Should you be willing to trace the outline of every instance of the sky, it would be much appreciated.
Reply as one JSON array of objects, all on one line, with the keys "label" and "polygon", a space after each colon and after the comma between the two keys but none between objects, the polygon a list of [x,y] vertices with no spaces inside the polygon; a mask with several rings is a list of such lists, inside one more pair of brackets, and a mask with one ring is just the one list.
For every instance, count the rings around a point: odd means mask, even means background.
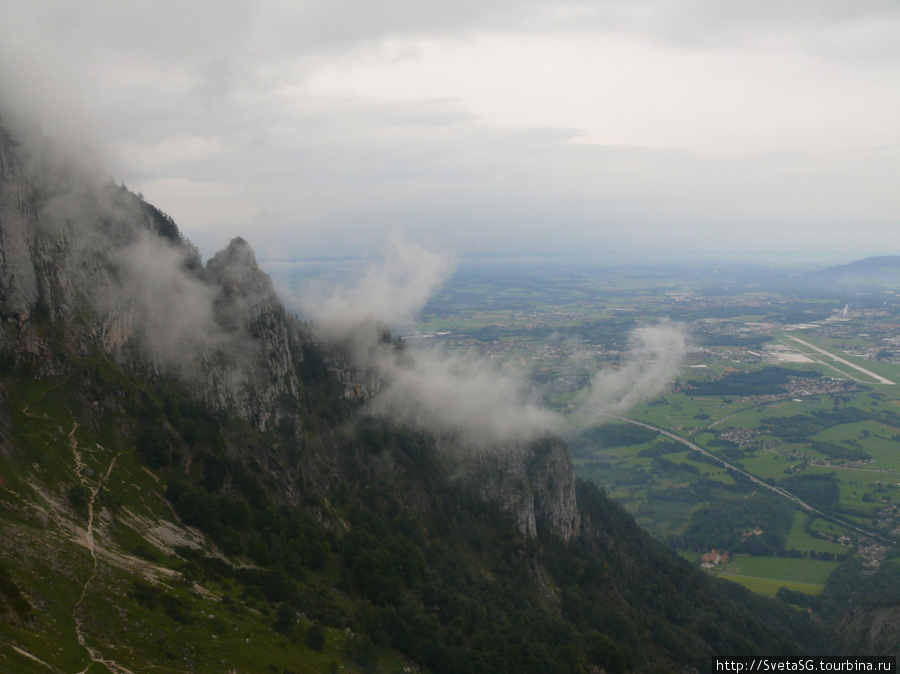
[{"label": "sky", "polygon": [[204,0],[131,3],[114,0],[0,0],[0,106],[38,117],[45,132],[89,145],[114,177],[172,216],[206,258],[236,236],[247,238],[262,261],[380,254],[396,236],[441,253],[566,252],[673,257],[701,252],[900,254],[900,4],[893,0],[762,0],[738,3],[718,0],[460,1],[404,0]]}]

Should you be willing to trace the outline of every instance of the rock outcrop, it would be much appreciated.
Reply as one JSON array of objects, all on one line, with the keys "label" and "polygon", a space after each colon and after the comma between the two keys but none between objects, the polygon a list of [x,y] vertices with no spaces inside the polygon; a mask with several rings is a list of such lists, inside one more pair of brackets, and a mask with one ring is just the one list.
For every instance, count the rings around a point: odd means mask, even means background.
[{"label": "rock outcrop", "polygon": [[544,528],[567,541],[572,540],[580,530],[580,518],[576,500],[574,471],[566,448],[559,439],[546,437],[527,445],[512,445],[472,448],[461,448],[453,443],[440,443],[444,451],[456,456],[466,471],[466,479],[471,481],[482,498],[497,505],[512,516],[519,531],[526,537],[531,538],[537,536],[539,528]]},{"label": "rock outcrop", "polygon": [[[377,395],[382,386],[377,368],[367,367],[359,349],[400,349],[383,327],[368,326],[375,336],[373,344],[334,344],[326,350],[314,344],[302,323],[288,315],[248,243],[238,237],[203,265],[195,248],[182,237],[171,218],[95,170],[79,164],[77,156],[42,138],[39,151],[29,156],[5,129],[0,139],[0,346],[16,344],[16,358],[27,357],[40,364],[37,374],[53,374],[50,341],[62,333],[68,349],[85,355],[98,347],[118,363],[153,377],[167,375],[178,378],[211,408],[233,414],[263,431],[302,428],[301,407],[307,354],[315,350],[321,370],[329,371],[351,404],[360,404]],[[566,449],[559,441],[546,439],[530,445],[459,450],[451,439],[437,442],[474,477],[475,490],[510,514],[525,537],[534,537],[543,526],[568,541],[579,531],[573,470]]]},{"label": "rock outcrop", "polygon": [[842,618],[835,631],[836,642],[839,646],[839,652],[854,655],[891,655],[900,656],[900,605],[895,604],[880,607],[866,608],[862,606],[856,606]]},{"label": "rock outcrop", "polygon": [[[203,266],[196,250],[181,235],[169,216],[80,162],[76,156],[47,139],[40,139],[40,151],[30,154],[5,128],[0,136],[0,316],[11,333],[9,343],[21,344],[23,334],[30,334],[36,361],[42,345],[28,319],[39,318],[68,323],[68,346],[82,353],[97,345],[119,362],[150,374],[169,373],[181,378],[215,409],[227,410],[267,431],[281,418],[292,416],[299,390],[297,364],[302,358],[302,334],[297,323],[286,314],[267,276],[260,270],[250,245],[238,237]],[[91,308],[89,325],[74,325],[79,305]]]},{"label": "rock outcrop", "polygon": [[286,313],[272,286],[271,279],[259,269],[253,250],[246,241],[238,237],[208,261],[205,268],[207,278],[217,290],[213,305],[217,325],[231,340],[229,358],[220,358],[221,365],[217,366],[213,359],[207,358],[204,367],[204,384],[198,392],[214,407],[232,409],[241,417],[252,421],[261,430],[271,429],[273,424],[292,415],[300,390],[297,368],[303,357],[299,327]]},{"label": "rock outcrop", "polygon": [[39,297],[37,277],[32,252],[35,246],[36,201],[25,177],[25,170],[14,150],[15,142],[5,129],[0,128],[0,228],[0,310],[4,319],[22,322],[29,318]]}]

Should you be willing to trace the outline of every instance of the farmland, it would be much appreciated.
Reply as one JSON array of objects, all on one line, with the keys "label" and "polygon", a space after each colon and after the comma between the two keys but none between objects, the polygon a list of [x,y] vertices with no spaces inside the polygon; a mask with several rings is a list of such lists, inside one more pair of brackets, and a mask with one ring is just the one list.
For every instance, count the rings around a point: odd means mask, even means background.
[{"label": "farmland", "polygon": [[[889,288],[855,295],[839,287],[803,294],[783,289],[761,270],[736,270],[727,275],[700,268],[644,271],[634,268],[532,270],[480,268],[459,273],[425,309],[423,320],[406,335],[413,345],[434,344],[487,362],[499,371],[523,374],[548,407],[568,418],[566,434],[577,476],[598,483],[658,539],[699,563],[700,555],[717,546],[731,550],[731,562],[711,571],[767,595],[782,587],[817,595],[832,572],[844,560],[858,556],[870,571],[884,562],[900,531],[900,328],[900,300]],[[675,379],[665,390],[639,400],[620,420],[598,417],[586,423],[575,404],[595,373],[623,366],[633,329],[662,320],[678,321],[690,335],[688,351]],[[702,453],[654,431],[626,432],[628,421],[645,423],[693,443]]]},{"label": "farmland", "polygon": [[[423,309],[419,322],[397,330],[409,348],[447,350],[465,363],[526,382],[527,393],[560,416],[577,477],[595,482],[632,513],[640,525],[696,563],[714,548],[730,552],[729,561],[709,571],[765,594],[774,594],[782,586],[805,595],[817,595],[837,568],[852,561],[855,572],[871,573],[892,561],[900,527],[900,304],[893,278],[844,281],[837,275],[814,275],[799,267],[724,264],[716,260],[679,265],[625,266],[568,256],[468,260]],[[679,327],[687,336],[687,351],[666,388],[638,396],[616,419],[602,416],[602,405],[586,412],[583,401],[596,373],[629,371],[635,330],[659,324]],[[633,426],[636,421],[660,430]]]}]

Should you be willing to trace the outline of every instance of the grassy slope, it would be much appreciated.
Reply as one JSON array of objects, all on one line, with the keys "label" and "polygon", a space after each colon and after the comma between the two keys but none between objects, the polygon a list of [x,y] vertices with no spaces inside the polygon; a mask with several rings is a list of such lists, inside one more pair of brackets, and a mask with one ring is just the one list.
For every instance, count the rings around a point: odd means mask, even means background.
[{"label": "grassy slope", "polygon": [[[329,671],[332,662],[342,662],[344,635],[327,627],[324,651],[317,652],[272,630],[271,619],[252,604],[222,605],[222,596],[242,594],[240,584],[227,580],[198,584],[184,574],[185,562],[168,548],[154,549],[146,540],[159,541],[159,527],[164,526],[178,542],[203,541],[203,536],[180,525],[163,497],[164,488],[157,477],[140,463],[130,440],[112,417],[81,426],[76,420],[83,414],[76,397],[77,381],[67,377],[39,380],[20,375],[7,376],[11,437],[0,461],[0,523],[6,543],[0,551],[0,562],[33,608],[33,622],[0,623],[0,657],[7,671],[47,671],[35,658],[60,671],[82,671],[94,660],[107,660],[133,671],[222,671],[226,664],[240,671],[259,671],[262,665],[305,672]],[[143,604],[132,599],[135,578],[147,578],[159,587],[174,610]],[[140,544],[153,552],[151,562],[135,553]],[[126,377],[111,382],[120,387],[135,386]],[[89,671],[104,671],[109,668],[95,663]],[[87,529],[90,520],[94,551]]]}]

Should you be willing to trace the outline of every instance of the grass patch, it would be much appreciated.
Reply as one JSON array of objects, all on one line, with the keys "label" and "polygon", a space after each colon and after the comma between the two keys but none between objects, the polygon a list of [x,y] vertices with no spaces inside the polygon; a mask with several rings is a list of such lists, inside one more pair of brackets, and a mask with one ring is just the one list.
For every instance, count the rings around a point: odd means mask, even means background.
[{"label": "grass patch", "polygon": [[786,543],[787,547],[803,551],[810,551],[831,552],[837,554],[846,554],[852,552],[850,548],[831,541],[827,541],[807,533],[806,528],[809,527],[814,530],[823,530],[835,536],[840,536],[847,532],[845,528],[818,519],[811,521],[809,515],[799,510],[795,512],[794,521]]},{"label": "grass patch", "polygon": [[730,568],[738,575],[787,581],[817,585],[824,585],[827,579],[840,563],[806,559],[799,559],[769,556],[752,557],[748,556],[738,556],[731,561]]},{"label": "grass patch", "polygon": [[769,597],[774,597],[778,590],[782,587],[812,595],[818,595],[824,590],[824,584],[814,584],[791,581],[730,574],[722,574],[717,576],[731,582],[737,583],[758,594]]}]

